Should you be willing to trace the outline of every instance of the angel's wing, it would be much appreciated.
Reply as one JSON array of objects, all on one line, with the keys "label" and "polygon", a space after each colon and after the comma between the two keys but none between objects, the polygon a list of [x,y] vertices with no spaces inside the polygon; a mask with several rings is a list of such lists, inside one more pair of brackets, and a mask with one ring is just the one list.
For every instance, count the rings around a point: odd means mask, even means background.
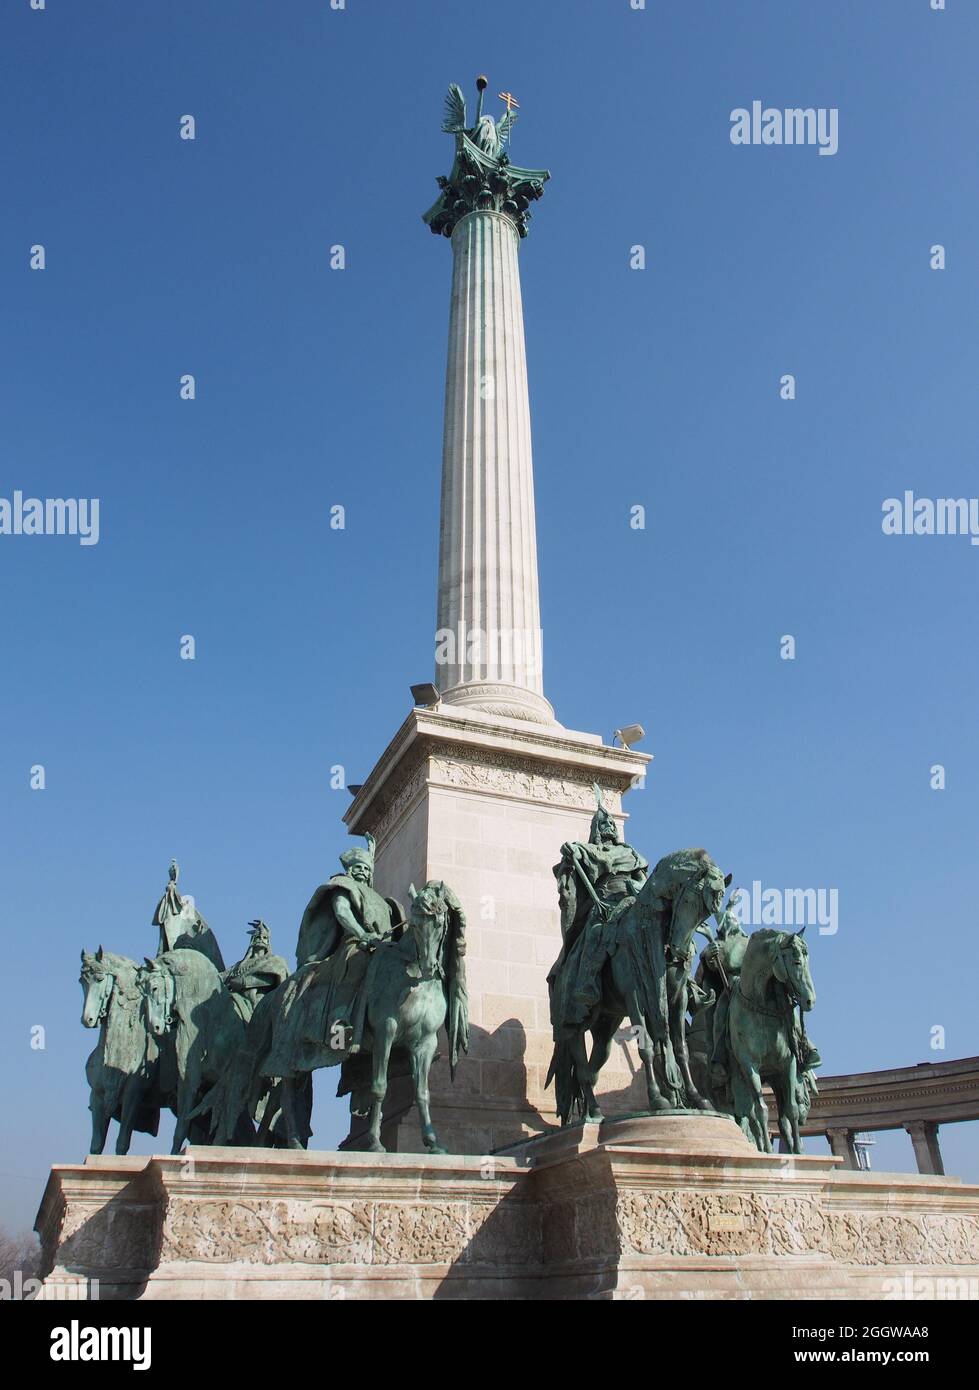
[{"label": "angel's wing", "polygon": [[466,102],[461,88],[456,84],[451,84],[445,99],[442,131],[449,133],[458,133],[464,131],[466,127]]},{"label": "angel's wing", "polygon": [[502,115],[496,125],[496,129],[501,148],[505,148],[508,144],[512,128],[517,119],[517,112],[509,110]]}]

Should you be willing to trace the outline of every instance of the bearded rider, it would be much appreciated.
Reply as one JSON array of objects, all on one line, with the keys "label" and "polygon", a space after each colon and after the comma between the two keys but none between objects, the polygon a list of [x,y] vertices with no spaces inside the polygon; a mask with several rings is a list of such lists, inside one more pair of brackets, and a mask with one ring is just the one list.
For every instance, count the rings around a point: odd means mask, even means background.
[{"label": "bearded rider", "polygon": [[303,989],[315,987],[321,993],[320,1008],[312,1011],[309,1025],[315,1035],[328,1015],[331,1029],[338,1025],[352,1033],[348,1052],[355,1054],[362,1048],[366,1009],[365,980],[370,952],[392,943],[394,929],[404,921],[404,911],[396,900],[383,898],[373,887],[375,837],[366,835],[367,849],[353,848],[339,856],[344,872],[336,875],[315,891],[302,919],[297,947],[298,970],[311,963],[322,963],[318,969],[310,972]]}]

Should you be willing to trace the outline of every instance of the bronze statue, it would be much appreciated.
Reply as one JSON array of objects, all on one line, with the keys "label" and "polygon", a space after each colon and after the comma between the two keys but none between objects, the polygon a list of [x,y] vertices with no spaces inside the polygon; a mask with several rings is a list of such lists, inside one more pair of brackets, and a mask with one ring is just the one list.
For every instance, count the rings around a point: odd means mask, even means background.
[{"label": "bronze statue", "polygon": [[732,913],[726,913],[720,931],[703,953],[697,978],[710,986],[695,1011],[691,1031],[700,1037],[709,1091],[716,1109],[733,1115],[749,1139],[763,1152],[771,1152],[768,1113],[762,1086],[769,1085],[774,1093],[783,1151],[803,1153],[800,1132],[816,1090],[816,1070],[822,1061],[806,1032],[804,1018],[816,1001],[803,929],[795,933],[764,927],[747,936]]},{"label": "bronze statue", "polygon": [[[465,918],[460,902],[446,883],[432,880],[418,892],[411,888],[411,908],[407,922],[399,921],[388,936],[379,932],[364,940],[361,911],[378,907],[362,893],[346,903],[360,932],[343,932],[344,909],[336,915],[336,897],[318,890],[302,922],[301,941],[314,931],[326,954],[303,965],[286,982],[261,1000],[249,1025],[245,1042],[219,1096],[210,1103],[218,1117],[214,1143],[230,1142],[230,1127],[242,1109],[252,1107],[263,1090],[278,1086],[281,1115],[260,1124],[259,1141],[274,1140],[278,1130],[290,1148],[304,1148],[308,1142],[312,1071],[325,1067],[342,1066],[339,1094],[350,1094],[353,1114],[370,1114],[368,1150],[382,1152],[380,1129],[390,1061],[397,1051],[413,1075],[424,1143],[430,1152],[442,1152],[430,1115],[428,1077],[441,1027],[446,1029],[451,1074],[468,1046],[468,999],[465,982]],[[350,994],[348,966],[358,950],[366,962],[357,994]],[[348,859],[345,867],[367,867],[365,859]],[[357,1023],[348,1022],[351,1003]],[[340,917],[330,929],[329,916]],[[363,876],[355,882],[369,889]]]},{"label": "bronze statue", "polygon": [[285,959],[272,953],[269,929],[263,921],[255,920],[249,923],[250,944],[245,954],[224,976],[224,984],[231,994],[234,1005],[244,1023],[248,1023],[261,997],[273,990],[291,974]]},{"label": "bronze statue", "polygon": [[315,891],[303,916],[296,951],[298,969],[315,962],[330,962],[317,976],[316,995],[320,1007],[318,1017],[310,1017],[307,1025],[314,1040],[325,1037],[325,1019],[329,1015],[333,1029],[339,1026],[352,1034],[345,1050],[355,1056],[362,1047],[366,1000],[364,987],[369,953],[390,942],[395,927],[404,923],[404,910],[396,900],[382,898],[373,888],[375,838],[368,833],[366,849],[352,848],[339,856],[345,873],[337,874]]},{"label": "bronze statue", "polygon": [[[710,1107],[692,1077],[686,1038],[686,1020],[694,935],[709,917],[720,911],[729,881],[704,849],[681,850],[660,860],[647,878],[647,861],[630,846],[621,843],[614,821],[598,799],[588,844],[563,845],[561,863],[556,867],[564,939],[560,955],[548,975],[554,1048],[546,1084],[555,1081],[558,1114],[565,1125],[581,1117],[594,1122],[603,1118],[593,1092],[597,1076],[610,1055],[612,1038],[626,1016],[637,1027],[650,1111]],[[585,1032],[592,1034],[591,1054],[586,1049]]]}]

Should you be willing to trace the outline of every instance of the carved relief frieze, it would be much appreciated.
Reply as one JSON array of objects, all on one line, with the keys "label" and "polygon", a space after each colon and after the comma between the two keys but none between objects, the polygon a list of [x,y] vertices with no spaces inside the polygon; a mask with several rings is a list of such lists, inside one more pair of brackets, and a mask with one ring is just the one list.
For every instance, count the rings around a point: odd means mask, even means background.
[{"label": "carved relief frieze", "polygon": [[625,1254],[723,1255],[820,1253],[847,1264],[969,1264],[979,1262],[979,1215],[931,1212],[908,1214],[851,1210],[828,1210],[817,1197],[784,1197],[768,1194],[703,1194],[693,1191],[621,1193],[617,1205],[619,1230]]}]

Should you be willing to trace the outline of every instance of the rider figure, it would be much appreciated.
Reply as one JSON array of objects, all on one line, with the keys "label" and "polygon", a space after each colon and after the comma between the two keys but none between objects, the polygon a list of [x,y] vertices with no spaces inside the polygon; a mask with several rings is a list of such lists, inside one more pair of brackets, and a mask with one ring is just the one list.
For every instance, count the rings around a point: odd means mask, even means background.
[{"label": "rider figure", "polygon": [[563,941],[562,952],[549,978],[555,981],[565,966],[571,970],[570,991],[565,991],[567,1017],[552,1020],[558,1025],[581,1025],[601,999],[601,973],[612,944],[612,922],[637,895],[648,873],[648,861],[620,838],[616,822],[603,805],[596,786],[597,808],[592,818],[588,843],[570,842],[561,847],[561,862],[554,869],[558,884]]},{"label": "rider figure", "polygon": [[297,967],[324,961],[322,968],[310,974],[309,984],[323,991],[323,1009],[315,1011],[314,1035],[328,1014],[331,1029],[338,1026],[352,1031],[349,1053],[361,1051],[366,1010],[365,981],[369,954],[378,946],[391,943],[394,928],[403,921],[403,912],[396,900],[382,898],[373,887],[375,838],[367,834],[367,849],[354,848],[343,853],[339,858],[345,872],[335,875],[315,892],[302,919],[297,947]]},{"label": "rider figure", "polygon": [[[703,952],[697,974],[697,984],[714,992],[716,999],[711,1021],[710,1081],[712,1089],[723,1091],[729,1083],[731,1062],[728,1022],[731,998],[739,984],[744,959],[749,940],[735,912],[729,907],[721,916],[716,937]],[[797,1057],[800,1080],[815,1091],[815,1071],[821,1064],[822,1058],[793,1010],[793,1046]]]},{"label": "rider figure", "polygon": [[223,977],[236,1009],[247,1025],[261,997],[277,987],[291,973],[285,959],[272,953],[269,929],[262,920],[249,922],[250,944],[244,956]]},{"label": "rider figure", "polygon": [[734,912],[730,908],[721,916],[716,937],[703,952],[696,980],[698,985],[713,991],[716,999],[711,1020],[712,1045],[709,1056],[710,1080],[712,1088],[723,1089],[727,1082],[729,1073],[727,1027],[731,995],[739,980],[748,938]]}]

